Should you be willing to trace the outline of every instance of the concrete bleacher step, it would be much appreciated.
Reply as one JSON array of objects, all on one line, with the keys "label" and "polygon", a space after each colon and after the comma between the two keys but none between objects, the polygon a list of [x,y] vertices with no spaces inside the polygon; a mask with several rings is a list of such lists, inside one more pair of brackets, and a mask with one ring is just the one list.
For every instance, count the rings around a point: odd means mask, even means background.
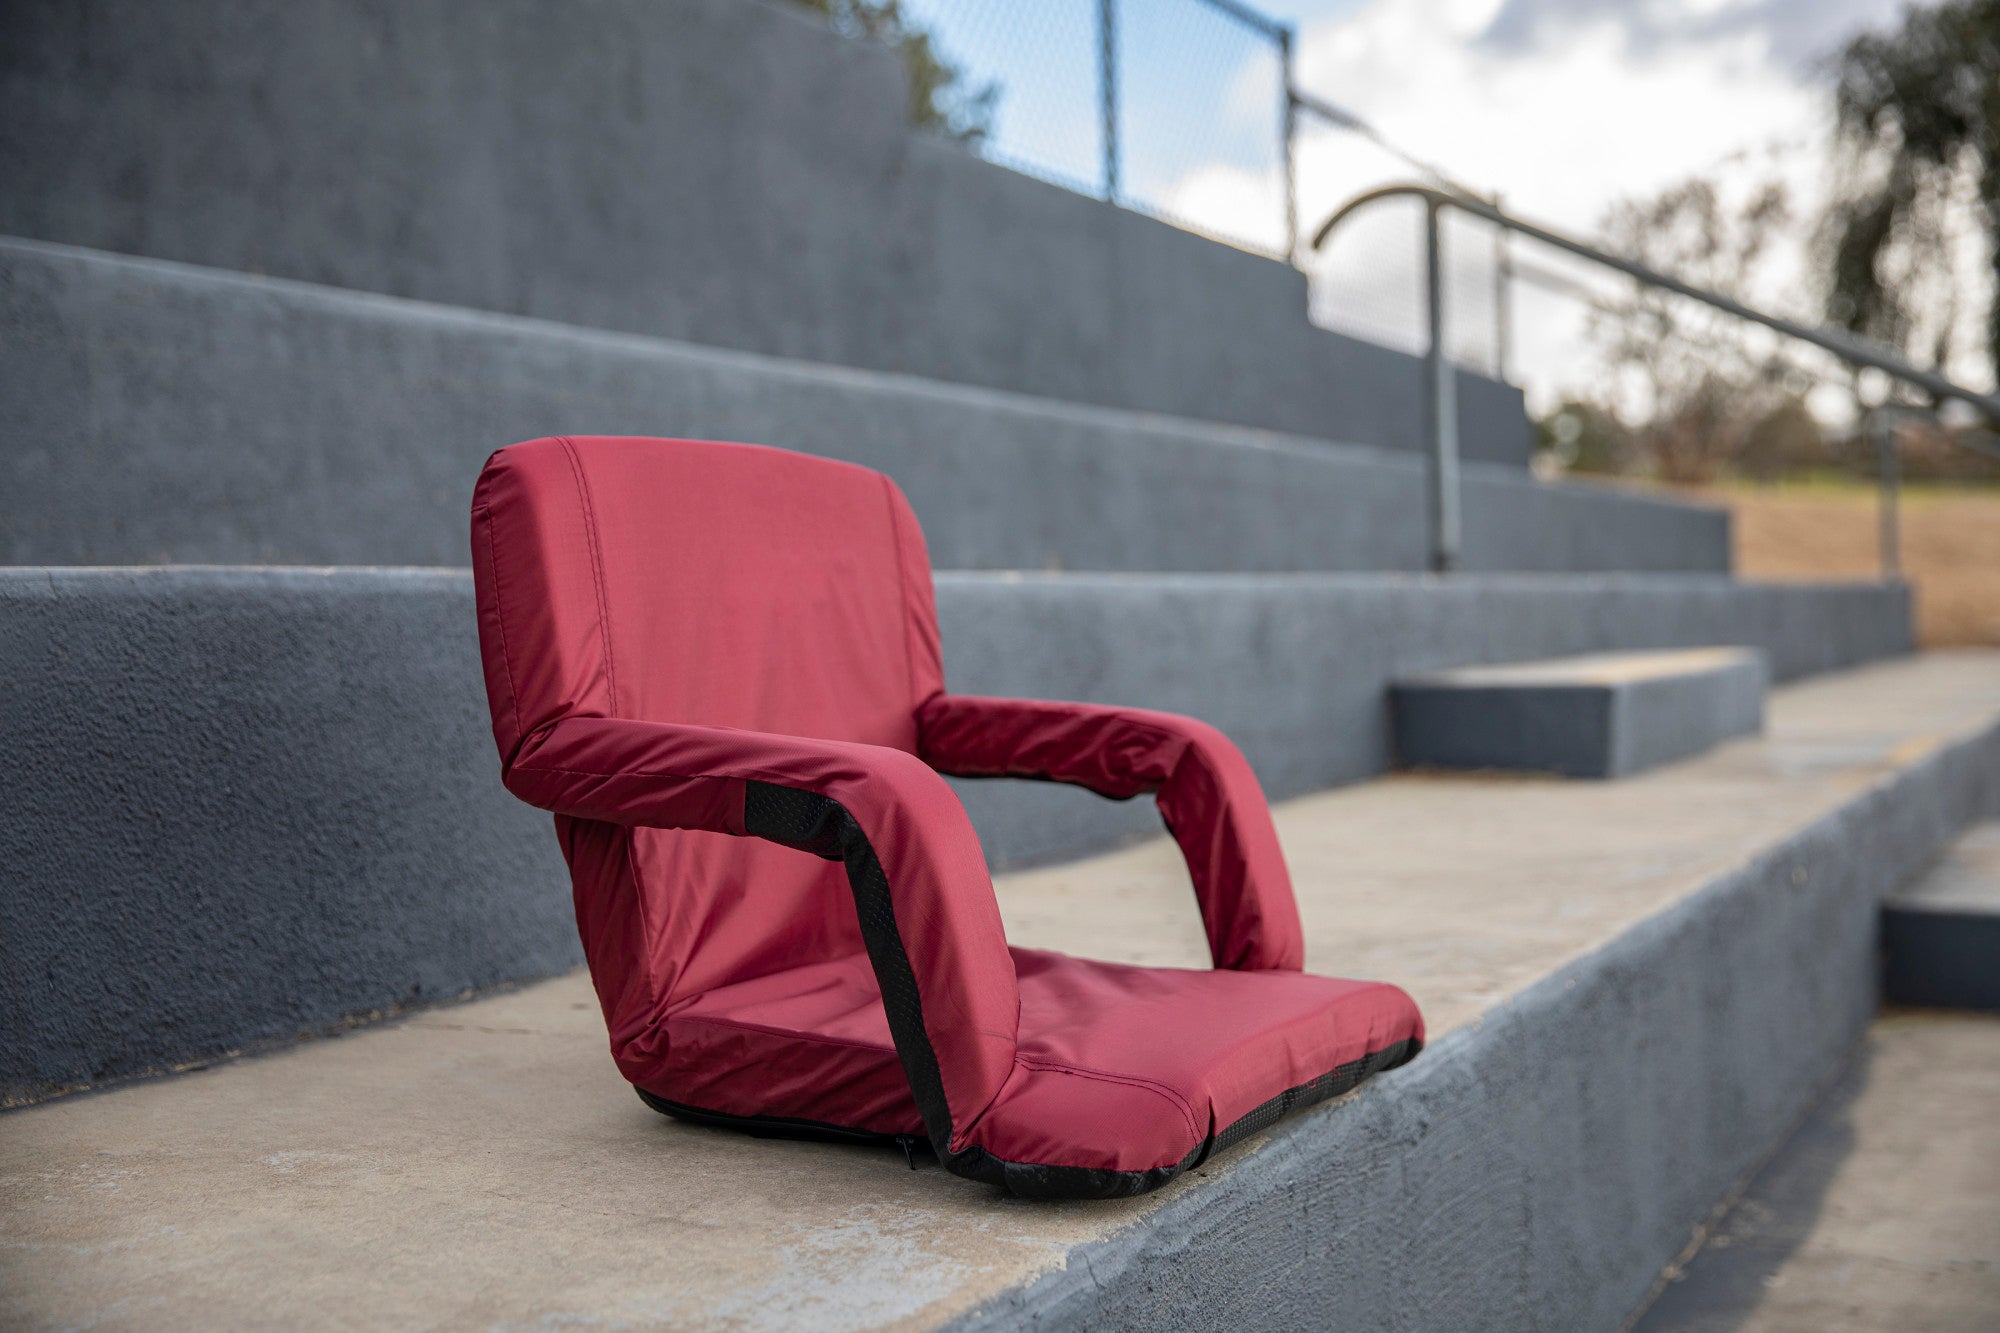
[{"label": "concrete bleacher step", "polygon": [[1937,864],[1884,904],[1882,927],[1884,1001],[1892,1004],[2000,1012],[2000,820],[1980,825],[1953,844]]},{"label": "concrete bleacher step", "polygon": [[[1392,777],[1282,803],[1276,815],[1299,895],[1311,970],[1401,982],[1426,1010],[1432,1044],[1414,1063],[1235,1147],[1157,1195],[1102,1205],[1027,1205],[886,1151],[752,1138],[668,1121],[643,1107],[612,1068],[588,979],[581,973],[281,1053],[8,1113],[0,1140],[0,1233],[25,1256],[0,1287],[0,1325],[173,1329],[255,1326],[814,1328],[1327,1327],[1422,1329],[1619,1327],[1733,1183],[1770,1153],[1874,1017],[1876,918],[1884,897],[1964,828],[2000,815],[2000,652],[1961,652],[1887,663],[1774,690],[1764,736],[1616,784],[1523,783],[1452,774]],[[1097,858],[1000,878],[1001,910],[1015,942],[1155,965],[1205,966],[1204,940],[1173,847],[1160,838]]]},{"label": "concrete bleacher step", "polygon": [[1657,1300],[1626,1333],[1986,1333],[2000,1323],[2000,1159],[1994,1149],[2000,1100],[2000,1015],[1902,1011],[1879,1017],[1840,1075],[1788,1141],[1707,1229],[1698,1250],[1662,1275]]},{"label": "concrete bleacher step", "polygon": [[[890,43],[849,40],[798,4],[713,0],[599,0],[556,23],[494,23],[492,0],[428,0],[424,5],[276,4],[260,12],[256,41],[243,41],[242,0],[179,0],[94,21],[23,5],[0,5],[0,233],[615,330],[1019,391],[1034,396],[1314,433],[1333,423],[1353,442],[1414,450],[1421,444],[1422,361],[1308,324],[1306,277],[1295,268],[1009,169],[908,124],[906,70]],[[1460,370],[1460,438],[1466,458],[1526,465],[1531,443],[1519,389]],[[189,321],[175,333],[192,355],[242,336],[243,327]],[[371,392],[343,353],[307,391]],[[298,427],[323,406],[243,384]],[[403,361],[409,379],[449,382],[461,368],[451,356]],[[116,359],[137,345],[106,338],[101,355]],[[264,326],[273,341],[324,332]],[[1,312],[13,356],[24,339]],[[367,88],[367,97],[328,96],[329,88]],[[555,430],[601,429],[571,417]],[[431,560],[382,552],[359,559]]]},{"label": "concrete bleacher step", "polygon": [[[469,573],[448,569],[0,569],[0,727],[15,761],[0,772],[0,864],[35,892],[0,897],[0,974],[33,981],[0,991],[0,1101],[32,1098],[327,1028],[364,1014],[557,971],[579,959],[562,866],[545,818],[501,790],[483,696]],[[1646,576],[1028,575],[940,573],[937,592],[948,680],[963,692],[1145,705],[1202,716],[1238,740],[1274,798],[1379,775],[1390,755],[1383,692],[1394,679],[1483,658],[1725,642],[1755,643],[1785,680],[1909,650],[1908,593],[1880,585],[1751,585],[1720,578]],[[991,864],[1003,869],[1081,853],[1159,830],[1150,801],[1112,803],[1048,783],[958,783]]]},{"label": "concrete bleacher step", "polygon": [[[912,499],[937,568],[1251,572],[1419,570],[1425,565],[1423,463],[1416,453],[766,355],[0,237],[0,329],[8,330],[8,375],[0,380],[0,561],[13,564],[281,564],[466,565],[470,483],[493,448],[551,433],[621,433],[743,440],[856,461],[889,473]],[[1726,514],[1602,487],[1536,483],[1523,467],[1469,461],[1464,469],[1465,561],[1468,570],[1726,572],[1730,564]],[[1355,413],[1324,416],[1328,429],[1354,430]]]},{"label": "concrete bleacher step", "polygon": [[1391,690],[1396,753],[1403,766],[1537,771],[1579,778],[1617,778],[1693,754],[1760,729],[1769,670],[1757,650],[1743,647],[1698,647],[1677,650],[1603,653],[1458,667],[1398,680]]}]

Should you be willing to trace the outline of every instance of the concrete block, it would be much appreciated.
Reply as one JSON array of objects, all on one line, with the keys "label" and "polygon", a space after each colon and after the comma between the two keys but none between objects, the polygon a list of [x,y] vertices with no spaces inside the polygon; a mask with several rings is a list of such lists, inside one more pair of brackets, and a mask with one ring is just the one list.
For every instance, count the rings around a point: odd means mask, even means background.
[{"label": "concrete block", "polygon": [[1397,681],[1392,690],[1397,758],[1405,766],[1528,770],[1581,778],[1617,778],[1700,752],[1725,740],[1760,730],[1769,668],[1755,649],[1714,647],[1680,650],[1598,654],[1457,668]]},{"label": "concrete block", "polygon": [[1889,1004],[2000,1012],[2000,822],[1988,822],[1971,831],[1946,851],[1940,862],[1884,904],[1882,919],[1883,994]]},{"label": "concrete block", "polygon": [[[465,565],[470,485],[491,450],[520,439],[563,432],[658,435],[751,441],[859,462],[890,474],[912,499],[939,569],[1245,571],[1421,569],[1425,560],[1423,466],[1415,455],[1370,447],[1364,416],[1334,412],[1312,423],[1348,443],[1057,401],[897,374],[857,370],[61,247],[0,239],[0,336],[10,370],[0,383],[0,561],[16,564],[252,563]],[[1591,486],[1537,484],[1521,468],[1473,463],[1464,468],[1465,566],[1470,570],[1725,572],[1730,564],[1725,513]]]},{"label": "concrete block", "polygon": [[1706,1231],[1700,1251],[1664,1274],[1656,1301],[1624,1333],[1814,1333],[1831,1329],[1891,1331],[1977,1330],[1994,1323],[2000,1308],[2000,1161],[1994,1154],[1994,1107],[2000,1107],[2000,1019],[1989,1015],[1903,1012],[1879,1017],[1836,1081],[1778,1153]]}]

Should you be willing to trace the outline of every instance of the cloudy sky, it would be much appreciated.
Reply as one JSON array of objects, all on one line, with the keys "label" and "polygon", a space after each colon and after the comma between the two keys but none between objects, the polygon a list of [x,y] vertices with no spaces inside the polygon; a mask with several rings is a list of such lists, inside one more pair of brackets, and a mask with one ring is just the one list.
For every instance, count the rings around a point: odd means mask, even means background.
[{"label": "cloudy sky", "polygon": [[[1265,0],[1258,8],[1297,25],[1299,85],[1358,113],[1394,142],[1472,186],[1501,191],[1514,211],[1586,235],[1611,203],[1704,172],[1738,180],[1773,171],[1788,179],[1803,209],[1816,202],[1827,121],[1823,58],[1861,28],[1894,23],[1904,0]],[[1256,246],[1276,247],[1279,235],[1275,60],[1266,44],[1192,0],[1121,0],[1125,193]],[[1001,84],[996,150],[1090,187],[1100,179],[1090,4],[1082,0],[922,0],[911,6],[935,21],[947,49]],[[1382,215],[1344,235],[1327,259],[1315,306],[1325,321],[1405,345],[1417,340],[1415,216]],[[1368,185],[1410,176],[1408,167],[1353,134],[1314,128],[1298,145],[1300,208],[1307,225]],[[1516,299],[1514,371],[1546,400],[1579,365],[1580,306],[1523,288]],[[1463,230],[1450,234],[1457,269],[1455,346],[1467,361],[1492,355],[1491,286],[1478,278],[1492,243]],[[1804,301],[1793,256],[1779,259],[1762,300],[1795,305]]]}]

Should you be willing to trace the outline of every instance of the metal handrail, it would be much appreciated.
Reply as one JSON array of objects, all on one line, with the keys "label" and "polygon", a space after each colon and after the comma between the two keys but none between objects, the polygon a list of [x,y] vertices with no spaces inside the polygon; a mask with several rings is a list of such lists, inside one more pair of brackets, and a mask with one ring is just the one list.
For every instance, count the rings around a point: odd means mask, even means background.
[{"label": "metal handrail", "polygon": [[1912,418],[1927,419],[1931,414],[1920,408],[1886,403],[1864,414],[1861,434],[1875,445],[1878,489],[1878,550],[1884,582],[1897,582],[1901,576],[1901,531],[1899,505],[1901,482],[1898,430],[1902,421]]},{"label": "metal handrail", "polygon": [[[1390,198],[1415,197],[1425,202],[1428,340],[1426,363],[1428,386],[1426,425],[1430,460],[1431,568],[1449,573],[1458,564],[1460,540],[1455,383],[1444,352],[1443,295],[1439,218],[1443,208],[1453,208],[1662,289],[1823,349],[1854,366],[1875,369],[1925,392],[1934,401],[1951,399],[1968,403],[1995,424],[2000,424],[2000,397],[1966,388],[1937,373],[1919,368],[1888,350],[1838,330],[1814,327],[1760,311],[1721,294],[1700,288],[1506,213],[1494,204],[1471,195],[1416,183],[1400,183],[1365,192],[1338,208],[1315,230],[1310,247],[1319,251],[1335,228],[1359,209]],[[1893,577],[1897,556],[1884,546],[1885,571]],[[1894,534],[1893,521],[1884,523],[1885,542]],[[1885,468],[1884,485],[1889,487],[1890,468]]]}]

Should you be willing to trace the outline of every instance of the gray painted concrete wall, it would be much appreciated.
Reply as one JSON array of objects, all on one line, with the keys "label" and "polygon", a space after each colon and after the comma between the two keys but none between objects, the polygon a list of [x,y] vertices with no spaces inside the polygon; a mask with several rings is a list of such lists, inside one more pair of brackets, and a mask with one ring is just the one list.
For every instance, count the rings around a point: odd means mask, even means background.
[{"label": "gray painted concrete wall", "polygon": [[[0,1101],[125,1076],[327,1027],[349,1016],[558,970],[579,961],[563,871],[547,818],[501,790],[481,696],[469,575],[443,571],[173,570],[0,570],[0,810]],[[1274,798],[1369,775],[1386,759],[1386,681],[1419,669],[1598,648],[1744,641],[1766,650],[1782,678],[1908,649],[1908,597],[1897,589],[1735,585],[1719,578],[1431,579],[1418,577],[944,576],[938,581],[948,674],[957,690],[1129,702],[1204,715],[1238,739]],[[1150,802],[1115,803],[1040,783],[960,783],[991,860],[1004,867],[1158,829]]]},{"label": "gray painted concrete wall", "polygon": [[1570,656],[1514,668],[1460,668],[1399,681],[1390,692],[1395,752],[1402,766],[1468,769],[1513,769],[1595,779],[1619,778],[1686,757],[1762,728],[1768,673],[1758,652],[1745,648],[1709,648],[1689,652]]},{"label": "gray painted concrete wall", "polygon": [[[0,233],[787,356],[1406,449],[1419,440],[1417,360],[1308,326],[1304,279],[1291,269],[989,164],[905,130],[901,67],[884,49],[838,37],[802,14],[752,0],[420,0],[361,4],[338,0],[9,0],[0,22]],[[1518,392],[1478,379],[1460,416],[1468,456],[1520,462],[1529,444]]]},{"label": "gray painted concrete wall", "polygon": [[[1419,569],[1424,561],[1422,466],[1414,457],[1120,410],[1083,407],[898,375],[827,367],[56,246],[0,240],[0,335],[9,371],[0,381],[0,559],[13,564],[203,562],[463,565],[469,485],[493,447],[545,433],[642,433],[752,440],[852,459],[887,471],[910,493],[940,568],[1271,570]],[[1725,571],[1729,559],[1726,515],[1598,488],[1538,484],[1514,467],[1465,468],[1465,561],[1471,569]]]},{"label": "gray painted concrete wall", "polygon": [[0,744],[10,756],[0,788],[0,1096],[19,1096],[24,1086],[91,1082],[321,1028],[349,1016],[569,967],[579,956],[548,822],[498,790],[476,742],[486,725],[480,689],[465,675],[477,657],[464,576],[418,571],[341,575],[214,570],[121,573],[0,570]]},{"label": "gray painted concrete wall", "polygon": [[1354,1099],[1298,1117],[1231,1175],[1231,1189],[1186,1192],[1114,1238],[1071,1248],[1064,1267],[957,1324],[963,1330],[1112,1327],[1143,1331],[1324,1327],[1330,1310],[1343,1330],[1606,1329],[1621,1327],[1719,1199],[1774,1148],[1845,1058],[1876,1011],[1877,913],[1882,897],[1963,827],[2000,811],[2000,729],[1942,750],[1670,910],[1533,986],[1483,1023],[1451,1032],[1392,1082],[1366,1085]]}]

